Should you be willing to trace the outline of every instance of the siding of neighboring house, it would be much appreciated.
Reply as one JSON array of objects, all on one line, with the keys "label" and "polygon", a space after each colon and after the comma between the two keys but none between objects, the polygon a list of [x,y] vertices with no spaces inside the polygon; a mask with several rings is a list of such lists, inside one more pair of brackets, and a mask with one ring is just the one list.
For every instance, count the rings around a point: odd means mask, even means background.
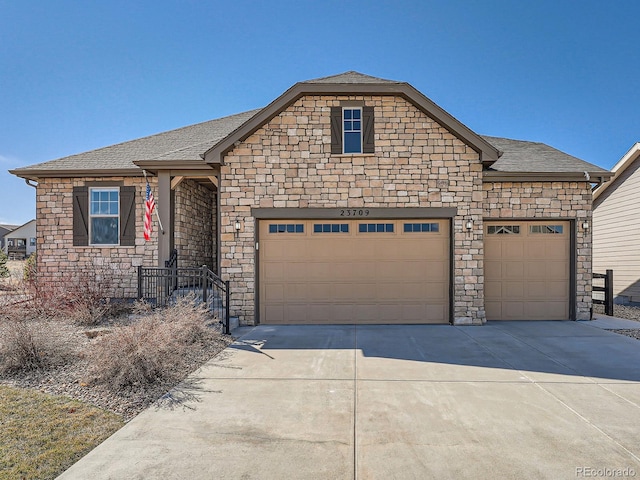
[{"label": "siding of neighboring house", "polygon": [[617,302],[640,302],[640,158],[638,158],[621,173],[594,202],[593,225],[593,271],[603,273],[608,269],[614,269],[614,295]]},{"label": "siding of neighboring house", "polygon": [[7,228],[3,226],[0,226],[0,249],[4,250],[6,242],[5,240],[5,236],[11,232],[15,227],[11,228]]},{"label": "siding of neighboring house", "polygon": [[[24,255],[25,257],[30,255],[36,251],[36,244],[34,243],[36,238],[36,221],[34,220],[28,222],[21,226],[14,229],[5,235],[4,240],[4,248],[5,252],[17,254],[21,256]],[[24,242],[23,246],[18,247],[19,242]],[[8,243],[12,243],[13,247],[9,247]],[[18,248],[21,250],[18,252]]]}]

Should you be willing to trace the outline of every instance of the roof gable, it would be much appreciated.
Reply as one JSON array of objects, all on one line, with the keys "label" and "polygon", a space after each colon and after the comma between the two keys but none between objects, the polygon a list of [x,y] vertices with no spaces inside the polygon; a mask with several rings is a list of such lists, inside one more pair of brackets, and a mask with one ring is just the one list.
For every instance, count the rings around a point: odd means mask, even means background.
[{"label": "roof gable", "polygon": [[640,160],[640,142],[636,142],[629,150],[616,164],[612,169],[613,176],[609,182],[601,185],[593,192],[594,203],[606,191],[611,191],[617,187],[624,180],[620,180],[628,169],[630,169],[633,164]]},{"label": "roof gable", "polygon": [[355,94],[372,95],[396,95],[404,98],[479,153],[482,162],[489,165],[498,159],[500,153],[496,148],[437,105],[408,83],[381,79],[351,71],[341,74],[297,83],[292,87],[246,122],[204,153],[203,157],[207,163],[216,164],[223,163],[224,155],[238,143],[245,139],[301,97],[314,94],[329,95],[351,95]]}]

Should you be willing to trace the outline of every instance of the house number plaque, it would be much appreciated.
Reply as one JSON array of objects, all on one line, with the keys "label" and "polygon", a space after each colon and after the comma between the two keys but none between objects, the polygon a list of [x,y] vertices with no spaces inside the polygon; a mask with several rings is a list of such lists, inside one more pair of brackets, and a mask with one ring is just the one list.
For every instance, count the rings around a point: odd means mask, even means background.
[{"label": "house number plaque", "polygon": [[342,217],[368,217],[370,213],[371,212],[367,209],[340,209],[339,212],[339,216]]}]

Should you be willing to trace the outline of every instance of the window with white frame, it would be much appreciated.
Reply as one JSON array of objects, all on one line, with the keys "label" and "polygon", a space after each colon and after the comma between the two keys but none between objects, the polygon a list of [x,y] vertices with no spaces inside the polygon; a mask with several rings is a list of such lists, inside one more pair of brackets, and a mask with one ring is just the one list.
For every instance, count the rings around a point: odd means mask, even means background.
[{"label": "window with white frame", "polygon": [[359,106],[355,108],[343,108],[343,149],[344,153],[362,153],[362,110]]},{"label": "window with white frame", "polygon": [[90,219],[89,226],[90,244],[97,245],[119,245],[119,214],[120,210],[119,199],[119,189],[116,187],[97,187],[95,188],[90,188],[89,199],[89,215]]}]

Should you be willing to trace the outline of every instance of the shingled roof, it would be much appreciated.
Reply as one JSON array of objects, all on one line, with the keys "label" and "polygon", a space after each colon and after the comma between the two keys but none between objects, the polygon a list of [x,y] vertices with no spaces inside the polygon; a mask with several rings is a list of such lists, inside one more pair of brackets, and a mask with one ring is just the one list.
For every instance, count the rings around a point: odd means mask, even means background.
[{"label": "shingled roof", "polygon": [[143,160],[202,160],[200,155],[254,115],[261,110],[249,111],[172,130],[102,148],[12,170],[11,173],[24,177],[34,176],[45,173],[50,176],[60,173],[82,170],[93,171],[105,171],[114,170],[133,173],[141,173],[141,169],[132,162]]},{"label": "shingled roof", "polygon": [[512,173],[542,173],[546,174],[559,173],[582,173],[586,172],[592,177],[608,177],[611,173],[597,166],[565,153],[543,143],[488,136],[481,136],[503,153],[500,157],[488,170],[489,172]]},{"label": "shingled roof", "polygon": [[399,81],[384,79],[367,75],[354,71],[349,71],[340,74],[313,79],[304,81],[299,83],[312,84],[382,84],[386,83],[391,84],[405,83]]}]

